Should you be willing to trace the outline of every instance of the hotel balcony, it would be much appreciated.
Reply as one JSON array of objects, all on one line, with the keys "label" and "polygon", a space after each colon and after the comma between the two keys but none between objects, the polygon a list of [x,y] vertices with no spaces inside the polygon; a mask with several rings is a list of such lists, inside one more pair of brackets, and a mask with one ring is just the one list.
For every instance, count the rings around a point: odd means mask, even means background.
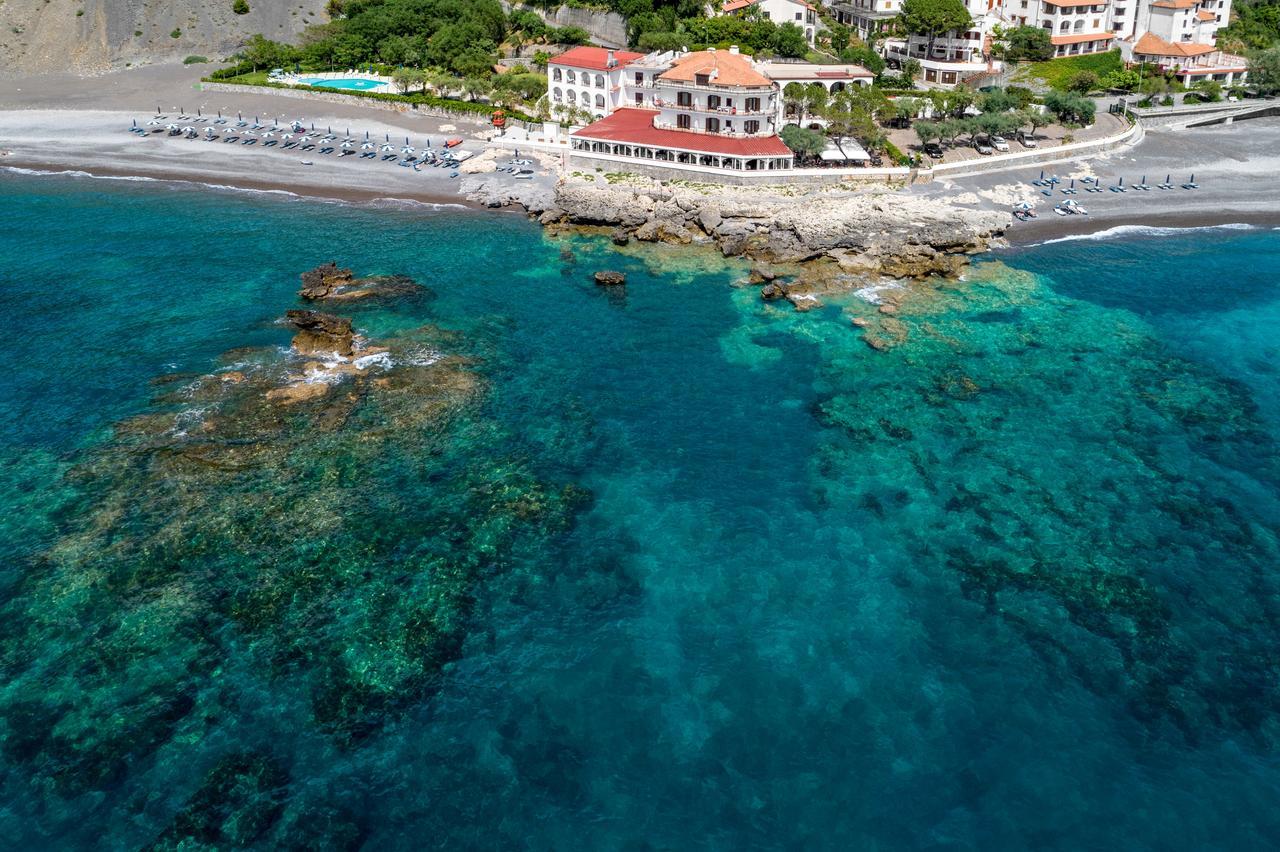
[{"label": "hotel balcony", "polygon": [[718,116],[770,116],[775,114],[775,110],[772,105],[763,105],[758,109],[752,110],[743,108],[722,106],[712,107],[695,102],[686,104],[654,97],[650,102],[654,108],[665,109],[670,109],[695,112]]},{"label": "hotel balcony", "polygon": [[745,139],[771,136],[775,133],[771,121],[767,126],[763,126],[759,132],[753,133],[748,133],[736,131],[709,131],[701,128],[693,127],[684,128],[655,119],[652,125],[658,129],[675,131],[700,135],[737,139]]}]

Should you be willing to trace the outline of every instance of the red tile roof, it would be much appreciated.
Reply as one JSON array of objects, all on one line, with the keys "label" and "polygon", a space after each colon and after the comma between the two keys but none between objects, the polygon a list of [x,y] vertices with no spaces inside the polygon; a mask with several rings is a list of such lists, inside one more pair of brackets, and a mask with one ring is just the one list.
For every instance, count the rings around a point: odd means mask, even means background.
[{"label": "red tile roof", "polygon": [[1213,52],[1217,49],[1214,45],[1193,43],[1169,43],[1149,32],[1139,39],[1133,49],[1134,54],[1160,56],[1176,56],[1193,57]]},{"label": "red tile roof", "polygon": [[771,81],[755,70],[750,60],[741,54],[723,50],[710,49],[687,54],[675,59],[671,68],[658,76],[660,80],[694,82],[699,75],[709,75],[709,85],[716,86],[771,87]]},{"label": "red tile roof", "polygon": [[1112,33],[1083,33],[1079,34],[1060,36],[1054,36],[1050,38],[1053,45],[1060,45],[1089,42],[1092,41],[1110,41],[1114,37]]},{"label": "red tile roof", "polygon": [[642,58],[644,54],[628,51],[618,50],[610,51],[605,48],[589,46],[577,46],[549,60],[549,64],[554,64],[600,71],[610,70],[608,63],[608,56],[611,51],[616,62],[615,68],[619,68],[635,60]]},{"label": "red tile roof", "polygon": [[617,110],[607,117],[571,134],[582,138],[691,152],[746,157],[791,157],[791,151],[776,135],[740,138],[653,127],[653,120],[659,113],[655,110],[626,107]]},{"label": "red tile roof", "polygon": [[1178,9],[1188,9],[1197,6],[1200,0],[1156,0],[1151,4],[1155,7]]},{"label": "red tile roof", "polygon": [[1197,18],[1202,21],[1212,21],[1216,20],[1216,15],[1213,13],[1202,9],[1197,11]]}]

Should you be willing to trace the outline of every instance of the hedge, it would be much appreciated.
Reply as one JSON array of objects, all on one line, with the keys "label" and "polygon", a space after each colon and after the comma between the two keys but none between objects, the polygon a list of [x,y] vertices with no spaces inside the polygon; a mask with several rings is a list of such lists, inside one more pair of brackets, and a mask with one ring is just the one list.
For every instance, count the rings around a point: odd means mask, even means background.
[{"label": "hedge", "polygon": [[[345,90],[326,90],[322,88],[302,87],[270,82],[243,82],[220,76],[216,72],[203,79],[207,82],[228,82],[239,85],[291,90],[306,89],[382,101],[406,103],[465,113],[470,113],[489,117],[495,109],[500,109],[496,105],[444,98],[419,92],[407,94]],[[507,117],[528,122],[536,122],[535,118],[517,110],[501,106]]]}]

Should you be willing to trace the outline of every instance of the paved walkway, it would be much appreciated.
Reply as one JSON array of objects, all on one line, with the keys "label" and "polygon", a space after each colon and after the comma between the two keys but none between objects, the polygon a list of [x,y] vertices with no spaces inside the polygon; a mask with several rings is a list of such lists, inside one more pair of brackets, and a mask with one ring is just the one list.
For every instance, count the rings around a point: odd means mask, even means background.
[{"label": "paved walkway", "polygon": [[[1074,143],[1088,142],[1122,133],[1129,125],[1122,117],[1103,111],[1099,111],[1094,124],[1087,128],[1069,129],[1056,125],[1040,128],[1036,133],[1039,151],[1050,149],[1064,144],[1063,137],[1070,134]],[[912,128],[894,128],[889,131],[889,140],[905,154],[921,154],[918,138]],[[986,159],[963,138],[953,147],[944,144],[945,155],[941,163],[951,163]],[[1015,141],[1010,141],[1011,154],[1027,150]]]}]

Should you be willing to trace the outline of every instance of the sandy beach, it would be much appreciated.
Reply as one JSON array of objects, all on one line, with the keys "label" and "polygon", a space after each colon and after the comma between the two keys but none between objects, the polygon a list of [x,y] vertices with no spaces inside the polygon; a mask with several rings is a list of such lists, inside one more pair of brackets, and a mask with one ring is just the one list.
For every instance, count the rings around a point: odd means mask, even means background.
[{"label": "sandy beach", "polygon": [[[1046,176],[1056,175],[1064,182],[1048,197],[1030,183],[1041,175],[1040,166],[919,185],[909,190],[912,194],[948,199],[954,203],[981,209],[993,205],[1005,208],[1022,200],[1036,205],[1038,219],[1014,224],[1007,235],[1015,243],[1035,242],[1066,235],[1097,232],[1125,226],[1190,227],[1237,223],[1280,224],[1280,201],[1275,194],[1274,177],[1280,173],[1280,119],[1264,118],[1230,125],[1186,130],[1150,129],[1136,146],[1077,162],[1061,163],[1043,168]],[[1072,196],[1089,215],[1057,216],[1051,208]],[[1109,191],[1122,178],[1126,186],[1140,183],[1144,177],[1151,190]],[[1084,192],[1083,178],[1099,178],[1105,192]],[[1069,186],[1073,178],[1079,191],[1074,196],[1063,195],[1059,188]],[[1180,187],[1194,174],[1199,190],[1185,190]],[[1155,187],[1171,175],[1174,189],[1164,191]]]},{"label": "sandy beach", "polygon": [[[15,80],[0,93],[0,167],[45,172],[82,173],[98,177],[140,177],[264,191],[287,191],[303,196],[352,201],[391,199],[437,204],[467,204],[459,189],[462,176],[451,178],[452,169],[424,167],[417,171],[378,159],[284,149],[280,147],[204,140],[204,129],[211,126],[220,137],[233,130],[237,115],[264,125],[280,124],[277,133],[287,132],[291,121],[360,140],[394,144],[397,153],[406,141],[416,149],[439,148],[445,138],[463,138],[460,149],[478,157],[501,157],[501,153],[484,153],[491,127],[479,122],[275,96],[268,92],[207,92],[196,90],[200,73],[188,67],[158,66],[83,78],[65,74],[35,76]],[[152,131],[171,124],[194,127],[201,137],[194,140],[161,132],[140,136],[128,131],[134,123]],[[220,114],[231,118],[228,125],[193,120],[199,113],[208,120]],[[535,182],[550,183],[549,170],[541,168]],[[146,125],[161,115],[159,127]]]},{"label": "sandy beach", "polygon": [[[462,149],[493,160],[506,154],[484,151],[491,130],[483,123],[281,97],[268,91],[236,93],[200,91],[200,67],[152,66],[89,77],[53,74],[11,79],[0,93],[0,166],[50,172],[81,172],[96,176],[180,180],[225,187],[288,191],[299,195],[354,201],[391,199],[440,204],[466,204],[460,190],[468,168],[456,179],[448,169],[426,168],[416,171],[384,161],[236,144],[155,133],[142,138],[127,131],[135,119],[141,126],[160,113],[165,123],[189,124],[180,116],[243,115],[264,124],[297,120],[320,129],[399,145],[439,146],[445,136],[464,138]],[[1180,227],[1245,222],[1280,222],[1280,207],[1269,178],[1280,173],[1280,119],[1260,119],[1231,125],[1190,130],[1150,129],[1136,146],[1084,160],[1045,167],[1046,174],[1060,176],[1064,186],[1096,176],[1108,187],[1122,178],[1128,186],[1146,179],[1151,191],[1078,193],[1074,197],[1090,214],[1060,217],[1051,208],[1067,197],[1056,190],[1050,198],[1029,182],[1040,176],[1040,166],[920,184],[905,190],[909,195],[944,200],[961,208],[1005,210],[1023,200],[1038,207],[1038,220],[1016,223],[1008,235],[1012,242],[1023,243],[1129,225]],[[554,157],[546,156],[534,180],[539,187],[550,187],[556,178]],[[1153,188],[1170,174],[1176,186],[1195,174],[1199,190]],[[201,136],[207,123],[196,123]]]}]

